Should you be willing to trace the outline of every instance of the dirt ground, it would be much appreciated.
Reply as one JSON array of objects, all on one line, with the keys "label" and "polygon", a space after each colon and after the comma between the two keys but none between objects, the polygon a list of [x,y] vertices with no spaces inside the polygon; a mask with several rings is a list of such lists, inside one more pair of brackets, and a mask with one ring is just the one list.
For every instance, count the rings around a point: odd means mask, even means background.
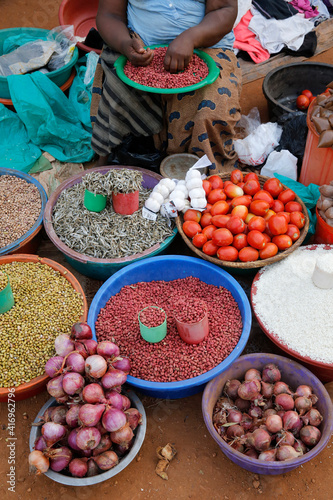
[{"label": "dirt ground", "polygon": [[[138,394],[144,405],[147,418],[147,431],[144,443],[137,457],[126,469],[110,480],[92,487],[76,488],[63,486],[44,476],[36,476],[29,472],[27,460],[29,451],[28,443],[31,424],[40,408],[50,397],[44,392],[32,398],[16,403],[15,454],[15,492],[8,491],[9,456],[6,403],[0,404],[0,494],[2,499],[38,500],[71,499],[116,498],[122,500],[146,500],[150,499],[179,500],[187,499],[200,500],[253,500],[259,497],[296,500],[328,500],[332,498],[333,482],[333,457],[332,438],[324,451],[316,458],[291,472],[278,476],[256,475],[238,467],[225,456],[207,431],[201,412],[201,394],[178,400],[157,399]],[[51,29],[59,24],[57,16],[60,0],[1,0],[0,5],[0,29],[21,26],[32,26]],[[39,252],[41,256],[52,258],[64,265],[78,278],[86,294],[89,304],[102,283],[85,277],[74,270],[64,259],[62,255],[44,236]],[[247,114],[255,105],[259,109],[262,121],[268,121],[267,105],[261,89],[262,79],[243,86],[242,99],[242,113]],[[157,462],[156,448],[171,442],[178,451],[168,470],[169,480],[162,479],[154,473]],[[277,352],[276,348],[262,332],[254,320],[249,342],[244,352]],[[178,234],[170,249],[170,253],[188,253]],[[333,49],[311,59],[333,64]],[[249,295],[251,277],[237,278]],[[332,382],[329,388],[333,393]]]}]

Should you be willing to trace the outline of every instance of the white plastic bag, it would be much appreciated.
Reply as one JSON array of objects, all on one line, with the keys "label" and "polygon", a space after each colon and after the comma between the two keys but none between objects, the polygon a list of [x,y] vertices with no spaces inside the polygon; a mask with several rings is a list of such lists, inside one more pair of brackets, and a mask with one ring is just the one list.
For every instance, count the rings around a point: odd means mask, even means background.
[{"label": "white plastic bag", "polygon": [[234,147],[240,161],[245,164],[254,166],[262,164],[278,144],[282,134],[282,127],[275,123],[270,122],[259,125],[253,132],[243,139],[239,139],[234,142]]},{"label": "white plastic bag", "polygon": [[297,181],[297,159],[290,151],[286,150],[282,150],[279,152],[275,151],[271,152],[267,159],[265,166],[261,169],[260,174],[266,176],[273,177],[275,173],[283,175],[293,180]]}]

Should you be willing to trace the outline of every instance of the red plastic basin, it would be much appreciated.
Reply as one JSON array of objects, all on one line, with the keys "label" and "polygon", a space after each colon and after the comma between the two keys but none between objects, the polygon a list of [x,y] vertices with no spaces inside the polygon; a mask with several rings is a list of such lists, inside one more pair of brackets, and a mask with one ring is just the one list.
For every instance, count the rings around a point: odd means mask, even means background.
[{"label": "red plastic basin", "polygon": [[[60,5],[58,14],[60,25],[74,25],[74,35],[85,38],[89,32],[91,28],[96,28],[96,18],[98,7],[98,0],[63,0]],[[93,51],[100,54],[101,50],[90,47],[79,41],[76,46],[86,52]]]}]

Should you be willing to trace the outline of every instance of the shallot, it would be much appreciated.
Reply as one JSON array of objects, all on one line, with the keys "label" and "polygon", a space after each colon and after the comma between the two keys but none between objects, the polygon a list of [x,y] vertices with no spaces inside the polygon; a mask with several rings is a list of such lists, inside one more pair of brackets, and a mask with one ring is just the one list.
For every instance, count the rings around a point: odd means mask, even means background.
[{"label": "shallot", "polygon": [[63,405],[64,406],[57,406],[52,408],[51,415],[51,421],[57,423],[64,425],[66,424],[66,421],[67,407]]},{"label": "shallot", "polygon": [[81,408],[81,405],[77,404],[75,405],[74,405],[67,411],[66,416],[66,423],[72,428],[74,428],[78,426],[79,424],[78,420],[80,408]]},{"label": "shallot", "polygon": [[66,358],[65,364],[66,366],[66,371],[73,371],[82,374],[86,373],[85,372],[85,359],[79,352],[75,351],[72,351]]},{"label": "shallot", "polygon": [[129,442],[133,439],[134,435],[133,431],[127,422],[123,427],[114,432],[110,432],[110,437],[112,442],[117,444],[119,445],[123,445]]},{"label": "shallot", "polygon": [[47,390],[49,394],[53,397],[57,399],[67,395],[66,394],[63,388],[63,379],[64,375],[61,375],[51,379],[47,384]]},{"label": "shallot", "polygon": [[306,414],[301,417],[304,424],[305,425],[309,425],[317,427],[320,425],[323,419],[322,415],[320,413],[317,409],[313,408],[311,408]]},{"label": "shallot", "polygon": [[48,446],[52,446],[66,436],[66,428],[62,425],[57,423],[51,422],[46,422],[42,427],[41,429],[42,435],[47,445]]},{"label": "shallot", "polygon": [[127,421],[132,430],[135,430],[138,425],[142,423],[142,414],[135,408],[130,408],[125,411],[125,412],[127,419]]},{"label": "shallot", "polygon": [[83,388],[82,395],[82,399],[87,403],[102,403],[106,402],[106,397],[104,393],[103,388],[97,383],[90,383]]},{"label": "shallot", "polygon": [[300,396],[295,399],[295,407],[301,416],[305,413],[312,408],[312,403],[311,399],[307,398],[304,396]]},{"label": "shallot", "polygon": [[104,471],[110,470],[112,468],[116,465],[117,465],[119,460],[118,457],[116,453],[112,451],[105,451],[105,452],[98,456],[94,458],[95,461],[99,468]]},{"label": "shallot", "polygon": [[126,423],[128,421],[124,412],[118,409],[110,407],[111,408],[106,409],[106,410],[102,418],[102,423],[104,428],[109,432],[115,432],[122,428]]},{"label": "shallot", "polygon": [[81,392],[85,384],[85,380],[84,379],[79,373],[73,372],[67,372],[63,377],[62,383],[65,393],[71,396],[78,394]]},{"label": "shallot", "polygon": [[285,445],[280,447],[277,450],[276,457],[278,461],[283,461],[287,460],[294,459],[300,456],[300,453],[296,451],[293,447],[294,446]]},{"label": "shallot", "polygon": [[255,379],[248,381],[244,381],[238,388],[237,392],[239,397],[245,400],[253,400],[259,397],[260,393],[261,385],[259,381]]},{"label": "shallot", "polygon": [[297,412],[293,411],[286,411],[282,418],[283,422],[283,426],[285,430],[290,430],[295,436],[299,432],[303,424]]},{"label": "shallot", "polygon": [[301,428],[300,433],[300,438],[305,445],[309,447],[312,447],[319,443],[321,437],[321,433],[319,429],[314,426],[308,425]]},{"label": "shallot", "polygon": [[95,355],[97,352],[97,347],[98,343],[95,340],[91,339],[87,339],[85,340],[79,341],[84,347],[89,356]]},{"label": "shallot", "polygon": [[36,450],[35,450],[30,453],[28,459],[30,467],[31,466],[36,468],[37,470],[36,474],[39,475],[39,474],[47,472],[49,468],[49,459],[44,455],[42,451]]},{"label": "shallot", "polygon": [[234,400],[237,399],[238,395],[238,389],[241,384],[241,382],[237,379],[233,379],[227,381],[224,387],[224,391],[227,396]]},{"label": "shallot", "polygon": [[71,338],[77,340],[92,339],[92,331],[89,325],[85,322],[77,322],[72,325],[71,332]]},{"label": "shallot", "polygon": [[99,469],[93,458],[89,458],[87,462],[87,471],[86,475],[87,477],[91,477],[96,475],[99,473]]},{"label": "shallot", "polygon": [[101,434],[96,427],[81,427],[76,436],[76,443],[78,447],[82,450],[92,450],[97,447],[101,439]]},{"label": "shallot", "polygon": [[47,445],[43,437],[41,436],[35,440],[34,449],[40,451],[44,451],[47,447]]},{"label": "shallot", "polygon": [[247,370],[244,376],[244,378],[246,381],[255,379],[259,381],[261,381],[261,374],[259,370],[252,368],[254,369],[251,369]]},{"label": "shallot", "polygon": [[273,448],[275,449],[269,449],[260,453],[258,457],[259,460],[268,461],[276,461],[277,449]]},{"label": "shallot", "polygon": [[262,380],[265,382],[269,383],[273,383],[277,382],[282,379],[281,378],[281,373],[277,366],[272,363],[270,363],[265,366],[264,367],[262,371]]},{"label": "shallot", "polygon": [[68,354],[74,350],[74,343],[67,334],[61,334],[55,338],[55,347],[56,353],[60,356],[64,357]]},{"label": "shallot", "polygon": [[97,447],[93,450],[92,454],[94,457],[108,450],[112,447],[112,442],[109,435],[107,434],[105,434],[101,436],[101,440]]},{"label": "shallot", "polygon": [[92,355],[87,358],[85,362],[85,369],[86,373],[92,377],[97,379],[102,378],[105,373],[106,373],[107,367],[107,363],[105,359],[101,356],[99,355]]},{"label": "shallot", "polygon": [[98,343],[97,348],[97,354],[104,357],[105,358],[110,358],[119,356],[120,352],[119,348],[117,345],[110,341],[102,341]]},{"label": "shallot", "polygon": [[117,386],[122,385],[126,382],[127,376],[125,373],[120,370],[114,369],[109,369],[102,378],[101,382],[103,387],[106,389],[111,389]]},{"label": "shallot", "polygon": [[265,423],[268,431],[271,433],[276,434],[276,433],[281,431],[283,427],[283,423],[281,417],[280,417],[277,415],[269,415],[266,419]]},{"label": "shallot", "polygon": [[63,362],[64,358],[61,356],[55,356],[53,357],[48,359],[48,360],[45,365],[45,373],[51,378],[57,376],[62,367]]},{"label": "shallot", "polygon": [[73,477],[76,477],[81,478],[85,476],[86,476],[88,470],[87,459],[81,458],[74,458],[69,464],[69,471]]},{"label": "shallot", "polygon": [[75,450],[76,451],[81,451],[81,449],[77,444],[77,440],[76,442],[78,431],[79,433],[80,428],[76,427],[78,428],[75,428],[69,433],[68,438],[68,443],[71,449]]},{"label": "shallot", "polygon": [[122,371],[126,374],[129,374],[131,368],[131,364],[129,359],[125,357],[119,357],[112,361],[111,363],[114,368]]},{"label": "shallot", "polygon": [[85,404],[80,407],[79,413],[79,420],[84,426],[93,427],[99,422],[105,410],[105,404]]},{"label": "shallot", "polygon": [[291,410],[293,409],[295,405],[293,397],[291,395],[284,393],[279,393],[275,398],[275,404],[277,408],[277,409],[281,409],[286,411]]},{"label": "shallot", "polygon": [[50,469],[51,469],[56,472],[59,472],[66,468],[69,464],[71,460],[73,455],[71,451],[68,447],[64,446],[62,447],[53,449],[48,452],[47,455],[50,461]]}]

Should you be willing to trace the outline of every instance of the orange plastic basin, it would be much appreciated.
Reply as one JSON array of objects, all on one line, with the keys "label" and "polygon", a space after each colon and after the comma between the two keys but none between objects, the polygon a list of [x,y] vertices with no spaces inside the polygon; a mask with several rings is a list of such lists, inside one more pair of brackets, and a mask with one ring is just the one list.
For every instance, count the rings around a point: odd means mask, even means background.
[{"label": "orange plastic basin", "polygon": [[[74,25],[74,34],[77,36],[86,38],[91,28],[96,28],[96,18],[98,7],[98,0],[63,0],[60,5],[58,14],[60,25]],[[101,50],[90,47],[81,42],[77,42],[77,47],[85,52],[94,51],[100,55]]]}]

